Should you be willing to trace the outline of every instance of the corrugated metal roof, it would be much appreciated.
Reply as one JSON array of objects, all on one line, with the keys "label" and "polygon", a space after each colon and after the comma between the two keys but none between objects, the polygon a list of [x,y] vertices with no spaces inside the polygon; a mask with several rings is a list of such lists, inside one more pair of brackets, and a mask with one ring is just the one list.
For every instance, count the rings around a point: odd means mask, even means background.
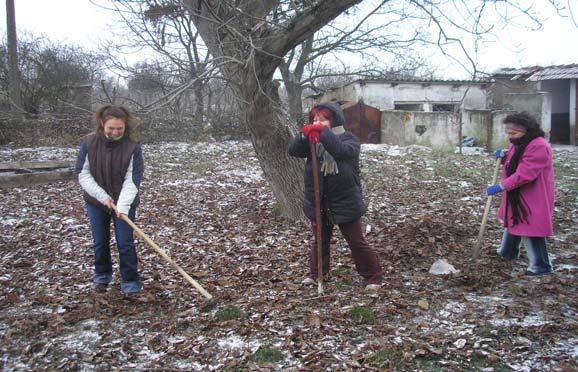
[{"label": "corrugated metal roof", "polygon": [[549,80],[570,79],[574,79],[578,78],[578,64],[570,64],[568,65],[557,65],[541,67],[542,66],[530,66],[516,69],[512,68],[503,68],[495,72],[492,76],[511,76],[510,80],[519,80],[534,81]]},{"label": "corrugated metal roof", "polygon": [[527,80],[532,81],[550,80],[567,79],[574,79],[578,78],[578,64],[571,64],[573,65],[552,66],[546,67],[541,70],[537,71],[530,76]]},{"label": "corrugated metal roof", "polygon": [[404,83],[418,83],[431,84],[435,83],[444,84],[485,84],[489,82],[489,79],[469,80],[462,80],[440,79],[420,79],[416,78],[400,79],[384,79],[377,78],[373,79],[361,79],[355,80],[343,86],[355,83],[395,83],[399,84]]}]

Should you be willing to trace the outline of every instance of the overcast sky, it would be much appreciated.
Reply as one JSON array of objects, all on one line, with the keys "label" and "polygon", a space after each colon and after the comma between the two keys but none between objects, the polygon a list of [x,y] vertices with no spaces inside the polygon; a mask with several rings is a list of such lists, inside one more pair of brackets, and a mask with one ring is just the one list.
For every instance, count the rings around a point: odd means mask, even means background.
[{"label": "overcast sky", "polygon": [[[543,11],[541,15],[551,18],[544,23],[544,29],[536,33],[512,27],[499,33],[495,41],[486,45],[478,57],[480,66],[488,72],[503,67],[518,67],[534,65],[552,65],[578,63],[578,27],[571,19],[558,17],[551,11]],[[113,15],[97,7],[94,3],[102,4],[106,0],[15,0],[16,18],[18,33],[31,33],[35,35],[43,34],[54,41],[77,44],[90,49],[110,39],[111,35],[108,31],[114,22]],[[446,78],[464,78],[465,72],[443,60],[439,60],[434,63],[444,74]],[[0,8],[1,30],[5,36],[5,1]],[[574,16],[578,23],[578,0],[568,0],[567,5],[574,4]],[[534,4],[547,6],[548,0],[536,0]]]}]

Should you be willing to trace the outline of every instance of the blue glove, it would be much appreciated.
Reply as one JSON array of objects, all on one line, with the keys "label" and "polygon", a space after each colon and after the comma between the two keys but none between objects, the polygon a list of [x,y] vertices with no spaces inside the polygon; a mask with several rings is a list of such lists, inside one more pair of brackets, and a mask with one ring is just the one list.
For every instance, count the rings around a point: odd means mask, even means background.
[{"label": "blue glove", "polygon": [[494,156],[495,154],[495,159],[504,158],[506,156],[507,152],[506,150],[496,150]]},{"label": "blue glove", "polygon": [[503,189],[501,185],[500,184],[497,184],[487,187],[486,192],[488,196],[490,196],[494,195],[503,191]]}]

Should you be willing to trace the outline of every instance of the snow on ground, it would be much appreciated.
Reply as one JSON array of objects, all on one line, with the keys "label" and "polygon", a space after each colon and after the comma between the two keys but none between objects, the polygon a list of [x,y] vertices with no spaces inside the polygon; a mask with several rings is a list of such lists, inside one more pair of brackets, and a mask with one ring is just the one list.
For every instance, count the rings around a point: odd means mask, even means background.
[{"label": "snow on ground", "polygon": [[[385,277],[385,286],[374,294],[362,289],[345,241],[336,230],[332,253],[332,279],[324,284],[325,293],[319,297],[315,288],[301,285],[306,269],[310,230],[304,222],[288,222],[274,213],[274,199],[249,143],[232,141],[220,143],[172,143],[143,146],[146,168],[137,223],[163,249],[218,300],[217,307],[206,309],[202,297],[164,260],[138,240],[140,270],[146,291],[134,300],[120,296],[117,267],[111,288],[103,294],[91,292],[92,258],[90,233],[78,186],[73,181],[17,188],[0,192],[0,264],[4,270],[0,277],[0,364],[6,370],[51,369],[109,370],[114,369],[230,370],[264,369],[273,370],[519,370],[571,370],[577,368],[576,322],[578,223],[576,176],[578,152],[555,148],[557,195],[555,218],[556,237],[549,241],[556,274],[538,278],[525,278],[526,258],[513,263],[501,260],[493,254],[502,232],[495,218],[496,200],[483,241],[481,258],[474,264],[468,259],[476,239],[485,202],[484,190],[492,175],[494,160],[490,155],[467,156],[439,153],[421,146],[362,145],[362,179],[368,212],[364,218],[369,243],[377,250]],[[0,161],[33,160],[75,160],[77,148],[1,148]],[[435,277],[427,272],[437,259],[444,259],[460,272]]]}]

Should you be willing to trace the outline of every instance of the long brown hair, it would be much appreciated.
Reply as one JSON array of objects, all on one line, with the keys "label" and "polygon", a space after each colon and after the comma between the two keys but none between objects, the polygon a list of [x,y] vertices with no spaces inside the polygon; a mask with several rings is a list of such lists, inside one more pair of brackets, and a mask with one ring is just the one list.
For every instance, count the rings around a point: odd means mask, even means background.
[{"label": "long brown hair", "polygon": [[98,108],[93,115],[93,124],[98,135],[104,136],[103,127],[105,122],[112,118],[120,119],[125,122],[125,129],[124,136],[128,138],[133,142],[137,142],[138,140],[136,133],[136,128],[138,124],[136,118],[132,115],[128,109],[123,106],[105,105]]}]

